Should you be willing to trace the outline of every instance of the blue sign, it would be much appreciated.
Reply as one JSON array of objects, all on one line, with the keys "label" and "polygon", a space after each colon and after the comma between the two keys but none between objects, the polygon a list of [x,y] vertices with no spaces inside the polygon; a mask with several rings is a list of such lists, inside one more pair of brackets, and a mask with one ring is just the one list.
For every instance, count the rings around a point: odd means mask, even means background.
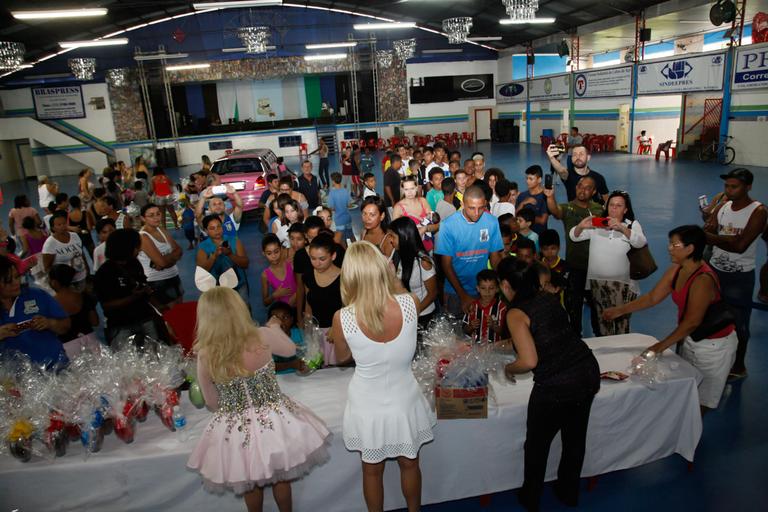
[{"label": "blue sign", "polygon": [[736,56],[735,69],[733,84],[733,89],[748,89],[753,88],[768,87],[768,46],[763,45],[757,48],[753,48],[749,46],[741,47],[737,50]]},{"label": "blue sign", "polygon": [[521,101],[526,101],[525,86],[525,82],[511,82],[513,83],[501,84],[497,87],[497,103],[507,103]]}]

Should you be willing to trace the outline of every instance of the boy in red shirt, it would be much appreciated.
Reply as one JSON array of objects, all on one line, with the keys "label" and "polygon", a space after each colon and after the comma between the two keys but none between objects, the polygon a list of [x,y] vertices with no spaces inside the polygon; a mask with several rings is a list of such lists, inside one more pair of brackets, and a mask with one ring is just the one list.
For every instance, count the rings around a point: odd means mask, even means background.
[{"label": "boy in red shirt", "polygon": [[477,291],[480,297],[473,301],[470,311],[463,317],[464,332],[473,337],[474,343],[492,343],[501,340],[507,309],[505,304],[499,297],[499,284],[498,277],[495,271],[487,269],[477,273]]}]

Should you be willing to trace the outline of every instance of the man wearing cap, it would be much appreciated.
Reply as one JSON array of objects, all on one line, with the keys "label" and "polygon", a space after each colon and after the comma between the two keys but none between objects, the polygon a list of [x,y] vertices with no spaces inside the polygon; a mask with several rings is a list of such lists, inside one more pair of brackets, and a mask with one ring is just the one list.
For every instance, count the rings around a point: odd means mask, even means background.
[{"label": "man wearing cap", "polygon": [[725,181],[724,190],[727,200],[716,208],[704,227],[708,243],[714,247],[710,263],[718,275],[723,299],[736,310],[736,329],[738,340],[736,359],[730,373],[731,381],[746,377],[745,357],[747,344],[750,336],[749,326],[752,306],[752,298],[755,282],[755,263],[758,238],[765,228],[768,217],[768,211],[764,205],[749,196],[753,181],[753,174],[745,168],[738,168],[720,176]]}]

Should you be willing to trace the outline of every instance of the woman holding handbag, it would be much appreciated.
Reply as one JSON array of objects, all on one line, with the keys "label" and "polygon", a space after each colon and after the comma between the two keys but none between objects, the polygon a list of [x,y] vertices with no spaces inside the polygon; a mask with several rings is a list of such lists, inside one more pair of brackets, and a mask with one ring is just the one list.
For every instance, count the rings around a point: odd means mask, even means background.
[{"label": "woman holding handbag", "polygon": [[610,194],[602,217],[586,217],[576,226],[571,229],[569,236],[573,242],[590,241],[587,280],[588,287],[591,291],[599,320],[599,336],[615,335],[628,333],[630,328],[630,316],[626,315],[616,320],[604,320],[601,313],[606,309],[625,304],[635,299],[640,291],[637,283],[631,277],[629,253],[632,248],[638,249],[647,245],[647,240],[639,223],[635,218],[629,194],[623,191],[615,191]]},{"label": "woman holding handbag", "polygon": [[733,317],[721,299],[719,281],[713,270],[703,259],[706,237],[702,228],[694,225],[684,225],[670,231],[668,248],[673,265],[666,272],[650,293],[644,295],[629,303],[604,310],[603,319],[610,320],[657,305],[670,295],[678,308],[678,324],[674,331],[662,340],[648,348],[651,354],[643,353],[647,357],[660,354],[677,343],[683,341],[681,356],[698,369],[704,376],[698,387],[702,413],[707,408],[717,408],[731,367],[735,359],[737,342]]}]

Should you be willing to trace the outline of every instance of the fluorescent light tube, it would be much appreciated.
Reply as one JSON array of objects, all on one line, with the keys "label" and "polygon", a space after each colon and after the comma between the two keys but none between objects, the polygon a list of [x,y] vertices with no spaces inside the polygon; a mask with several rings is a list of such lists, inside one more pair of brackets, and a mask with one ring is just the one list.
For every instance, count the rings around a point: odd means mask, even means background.
[{"label": "fluorescent light tube", "polygon": [[194,69],[204,69],[210,67],[210,63],[200,63],[196,64],[185,64],[169,66],[166,66],[166,71],[174,71]]},{"label": "fluorescent light tube", "polygon": [[347,57],[347,54],[318,54],[316,55],[305,55],[304,57],[305,61],[317,61],[324,60],[343,59]]},{"label": "fluorescent light tube", "polygon": [[422,50],[421,53],[424,54],[436,54],[455,53],[459,53],[463,52],[463,49],[459,48],[455,49],[434,49]]},{"label": "fluorescent light tube", "polygon": [[188,53],[176,53],[172,54],[139,54],[134,56],[134,60],[139,61],[147,61],[169,59],[184,58],[188,57]]},{"label": "fluorescent light tube", "polygon": [[222,9],[235,8],[257,7],[276,6],[280,6],[283,4],[282,0],[244,0],[240,1],[205,2],[199,2],[193,3],[194,10]]},{"label": "fluorescent light tube", "polygon": [[557,20],[554,18],[536,18],[529,20],[523,20],[501,19],[499,24],[506,25],[529,24],[550,24],[555,22]]},{"label": "fluorescent light tube", "polygon": [[322,49],[338,48],[353,47],[357,46],[357,42],[351,42],[328,43],[322,44],[308,44],[304,47],[309,50]]},{"label": "fluorescent light tube", "polygon": [[[236,47],[234,48],[223,48],[222,51],[224,53],[242,53],[247,51],[247,47]],[[267,46],[266,49],[268,51],[277,49],[276,48],[276,46]]]},{"label": "fluorescent light tube", "polygon": [[104,16],[109,11],[105,8],[93,8],[91,9],[63,9],[47,10],[25,11],[12,11],[11,13],[14,18],[21,20],[30,20],[51,19],[70,18],[83,17]]},{"label": "fluorescent light tube", "polygon": [[470,37],[469,36],[468,41],[476,42],[485,41],[499,41],[503,39],[503,37],[501,36],[482,36],[480,37]]},{"label": "fluorescent light tube", "polygon": [[60,48],[98,47],[103,46],[124,45],[128,43],[128,38],[115,38],[111,39],[92,40],[59,42]]},{"label": "fluorescent light tube", "polygon": [[358,24],[354,24],[353,27],[356,30],[366,30],[389,29],[393,29],[416,28],[416,22],[387,22],[385,23],[378,23]]}]

